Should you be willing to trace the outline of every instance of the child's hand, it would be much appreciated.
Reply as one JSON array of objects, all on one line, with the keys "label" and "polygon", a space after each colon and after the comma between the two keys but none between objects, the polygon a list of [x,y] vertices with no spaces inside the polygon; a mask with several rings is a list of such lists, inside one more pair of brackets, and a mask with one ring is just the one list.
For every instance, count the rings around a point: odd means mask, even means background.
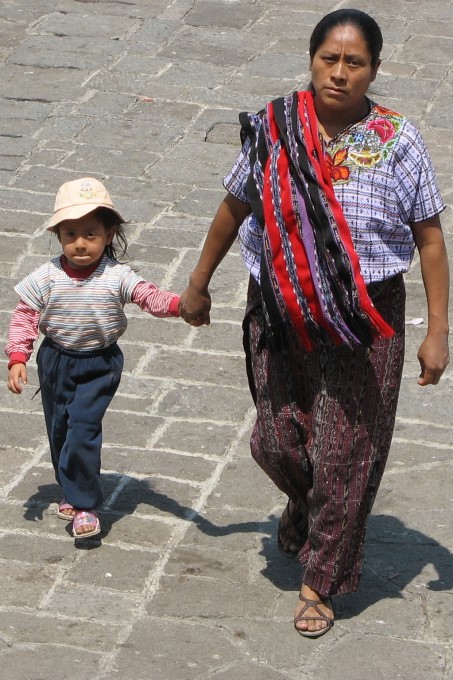
[{"label": "child's hand", "polygon": [[23,385],[27,384],[27,372],[26,365],[22,363],[17,363],[12,366],[9,370],[7,384],[8,389],[13,393],[17,394],[21,393],[23,389]]}]

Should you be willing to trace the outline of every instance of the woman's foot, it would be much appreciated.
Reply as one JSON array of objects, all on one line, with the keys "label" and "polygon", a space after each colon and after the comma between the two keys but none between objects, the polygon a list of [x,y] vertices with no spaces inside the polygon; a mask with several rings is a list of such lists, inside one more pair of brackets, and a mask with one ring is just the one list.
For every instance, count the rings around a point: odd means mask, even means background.
[{"label": "woman's foot", "polygon": [[72,530],[74,538],[87,538],[99,534],[101,530],[99,519],[96,512],[93,510],[89,511],[77,510],[74,516]]},{"label": "woman's foot", "polygon": [[299,597],[300,602],[295,612],[294,621],[295,628],[302,636],[309,637],[318,637],[324,634],[334,626],[334,614],[330,598],[325,598],[305,584],[302,585]]},{"label": "woman's foot", "polygon": [[307,520],[297,506],[289,499],[287,505],[283,512],[278,527],[278,545],[280,550],[284,553],[290,556],[296,555],[306,542],[308,534],[308,527]]}]

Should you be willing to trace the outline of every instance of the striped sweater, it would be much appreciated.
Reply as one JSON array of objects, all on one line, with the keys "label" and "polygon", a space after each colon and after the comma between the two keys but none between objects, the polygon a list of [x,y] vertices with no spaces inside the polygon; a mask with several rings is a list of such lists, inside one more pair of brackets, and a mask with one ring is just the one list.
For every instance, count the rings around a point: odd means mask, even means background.
[{"label": "striped sweater", "polygon": [[179,316],[178,308],[179,297],[173,293],[161,289],[139,276],[127,265],[121,264],[105,256],[101,259],[96,268],[88,273],[68,267],[64,257],[59,256],[38,268],[17,284],[15,289],[21,300],[17,306],[10,323],[9,338],[5,351],[10,360],[9,365],[28,361],[40,331],[59,345],[67,349],[82,351],[91,351],[112,345],[125,331],[128,324],[123,305],[134,302],[145,311],[157,317]]}]

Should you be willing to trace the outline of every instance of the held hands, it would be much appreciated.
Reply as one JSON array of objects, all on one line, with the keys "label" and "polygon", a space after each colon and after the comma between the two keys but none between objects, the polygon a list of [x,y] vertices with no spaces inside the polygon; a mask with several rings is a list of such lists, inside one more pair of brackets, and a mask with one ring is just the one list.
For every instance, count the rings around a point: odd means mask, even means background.
[{"label": "held hands", "polygon": [[21,363],[17,363],[12,366],[9,370],[8,375],[7,386],[10,391],[15,394],[21,394],[23,389],[23,385],[27,384],[27,370],[25,364]]},{"label": "held hands", "polygon": [[416,381],[420,386],[437,385],[443,372],[449,363],[450,359],[449,356],[448,335],[444,333],[436,334],[430,334],[428,333],[421,345],[417,354],[421,368],[420,378]]},{"label": "held hands", "polygon": [[184,321],[193,326],[210,325],[210,320],[211,298],[207,288],[197,288],[191,279],[188,286],[181,296],[179,307],[179,312]]}]

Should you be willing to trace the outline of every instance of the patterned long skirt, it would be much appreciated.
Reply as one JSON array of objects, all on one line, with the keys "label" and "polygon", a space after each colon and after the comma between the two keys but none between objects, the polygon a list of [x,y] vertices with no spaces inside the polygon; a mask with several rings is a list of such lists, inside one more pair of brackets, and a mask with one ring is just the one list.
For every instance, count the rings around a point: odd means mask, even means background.
[{"label": "patterned long skirt", "polygon": [[404,357],[404,330],[405,290],[402,275],[369,287],[368,291],[376,307],[395,330],[393,338],[376,340],[371,348],[324,347],[309,353],[295,343],[278,350],[269,346],[257,284],[251,281],[246,315],[244,321],[244,344],[250,388],[256,405],[257,417],[251,438],[252,456],[281,491],[306,512],[308,520],[308,539],[298,555],[304,568],[303,582],[323,596],[347,593],[358,589],[362,562],[366,525],[384,470],[392,438]]}]

